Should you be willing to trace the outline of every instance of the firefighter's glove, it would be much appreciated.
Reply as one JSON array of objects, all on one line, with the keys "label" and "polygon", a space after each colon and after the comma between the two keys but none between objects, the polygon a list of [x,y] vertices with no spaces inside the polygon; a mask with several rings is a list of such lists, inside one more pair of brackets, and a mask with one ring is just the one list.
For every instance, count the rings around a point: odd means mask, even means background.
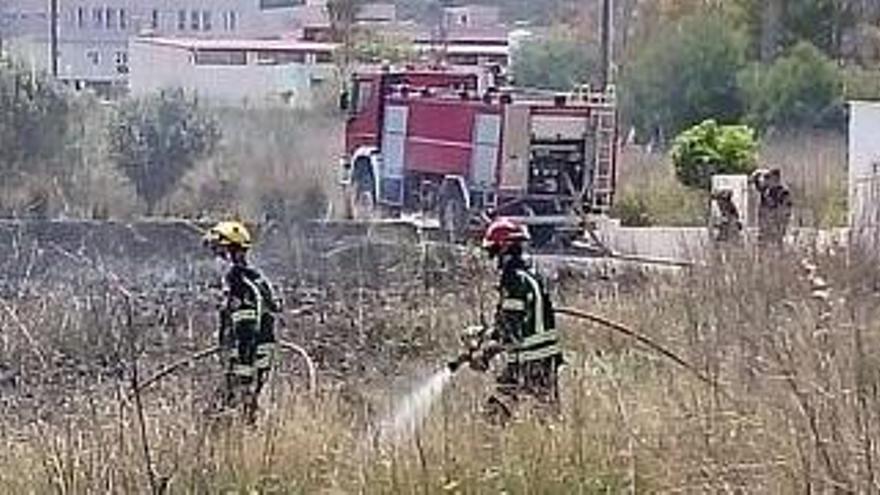
[{"label": "firefighter's glove", "polygon": [[503,351],[503,347],[498,343],[493,341],[485,344],[478,350],[473,353],[469,363],[470,367],[475,371],[484,372],[488,371],[492,359]]},{"label": "firefighter's glove", "polygon": [[487,372],[489,369],[490,361],[484,352],[480,351],[473,354],[470,358],[468,362],[470,368],[475,371],[480,372]]}]

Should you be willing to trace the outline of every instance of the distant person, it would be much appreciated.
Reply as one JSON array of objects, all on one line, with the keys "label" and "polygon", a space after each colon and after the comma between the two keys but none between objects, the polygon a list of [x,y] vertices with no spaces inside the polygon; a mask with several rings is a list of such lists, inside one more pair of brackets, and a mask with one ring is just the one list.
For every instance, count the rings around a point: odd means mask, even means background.
[{"label": "distant person", "polygon": [[752,181],[759,195],[758,224],[758,241],[762,245],[782,246],[790,220],[793,206],[789,189],[782,183],[781,172],[777,167],[769,170],[759,170],[752,175]]},{"label": "distant person", "polygon": [[274,317],[280,310],[280,301],[276,298],[268,281],[255,269],[248,264],[247,254],[252,244],[251,235],[242,223],[225,221],[217,224],[206,233],[203,240],[218,260],[225,265],[224,286],[224,301],[220,311],[219,342],[226,360],[225,381],[221,402],[224,410],[240,407],[248,424],[255,422],[259,396],[268,376],[275,350]]},{"label": "distant person", "polygon": [[717,206],[721,217],[714,218],[713,226],[713,239],[718,242],[739,242],[741,237],[742,225],[738,209],[732,200],[733,194],[731,190],[727,189],[723,189],[712,193],[711,199]]},{"label": "distant person", "polygon": [[496,379],[496,393],[489,398],[487,408],[490,419],[502,424],[511,418],[515,403],[524,395],[532,396],[542,404],[556,411],[559,404],[558,381],[558,369],[564,361],[558,340],[552,304],[543,282],[529,267],[523,256],[524,246],[530,238],[526,227],[504,218],[493,221],[484,235],[483,245],[490,257],[497,259],[500,272],[499,294],[500,298],[495,319],[495,324],[489,335],[489,340],[472,364],[475,368],[485,370],[493,356],[504,353],[506,358],[505,366]]}]

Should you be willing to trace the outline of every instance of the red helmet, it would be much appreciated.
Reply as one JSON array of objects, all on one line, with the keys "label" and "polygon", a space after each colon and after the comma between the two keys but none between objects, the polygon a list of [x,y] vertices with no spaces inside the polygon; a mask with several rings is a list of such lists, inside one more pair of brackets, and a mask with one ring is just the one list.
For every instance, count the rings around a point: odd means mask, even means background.
[{"label": "red helmet", "polygon": [[510,219],[501,217],[493,220],[485,232],[482,243],[483,248],[491,250],[502,251],[514,244],[526,242],[531,238],[526,227]]}]

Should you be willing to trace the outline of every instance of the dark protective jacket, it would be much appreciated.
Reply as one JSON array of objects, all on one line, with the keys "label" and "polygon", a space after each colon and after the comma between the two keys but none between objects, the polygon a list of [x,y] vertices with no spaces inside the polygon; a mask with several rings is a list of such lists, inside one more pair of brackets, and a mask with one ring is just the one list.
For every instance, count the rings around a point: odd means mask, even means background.
[{"label": "dark protective jacket", "polygon": [[526,363],[553,357],[561,358],[561,349],[559,345],[552,304],[541,279],[529,270],[524,261],[518,256],[505,262],[503,266],[500,287],[500,298],[493,338],[504,345],[508,352],[508,363]]},{"label": "dark protective jacket", "polygon": [[759,240],[781,242],[786,232],[792,213],[792,201],[790,191],[786,186],[779,184],[763,188],[760,192],[759,219]]},{"label": "dark protective jacket", "polygon": [[[221,322],[219,339],[221,346],[235,351],[233,359],[241,364],[262,367],[267,367],[268,363],[255,362],[269,357],[270,349],[259,349],[275,341],[274,330],[275,314],[280,311],[280,302],[276,297],[270,284],[256,269],[243,265],[234,265],[224,277],[226,292],[225,302],[220,314]],[[250,373],[247,369],[241,373]]]}]

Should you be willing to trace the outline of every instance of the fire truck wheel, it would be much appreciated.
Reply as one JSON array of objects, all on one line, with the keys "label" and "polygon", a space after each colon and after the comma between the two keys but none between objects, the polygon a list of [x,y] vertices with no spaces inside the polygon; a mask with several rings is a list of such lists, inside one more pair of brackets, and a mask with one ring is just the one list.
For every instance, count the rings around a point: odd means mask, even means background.
[{"label": "fire truck wheel", "polygon": [[351,211],[354,220],[368,220],[374,218],[376,211],[376,203],[374,193],[373,178],[366,174],[360,174],[355,178],[351,201],[352,205]]},{"label": "fire truck wheel", "polygon": [[439,204],[439,213],[440,227],[445,239],[450,242],[461,242],[465,237],[467,225],[467,212],[465,203],[460,192],[452,188],[446,188],[442,193]]}]

